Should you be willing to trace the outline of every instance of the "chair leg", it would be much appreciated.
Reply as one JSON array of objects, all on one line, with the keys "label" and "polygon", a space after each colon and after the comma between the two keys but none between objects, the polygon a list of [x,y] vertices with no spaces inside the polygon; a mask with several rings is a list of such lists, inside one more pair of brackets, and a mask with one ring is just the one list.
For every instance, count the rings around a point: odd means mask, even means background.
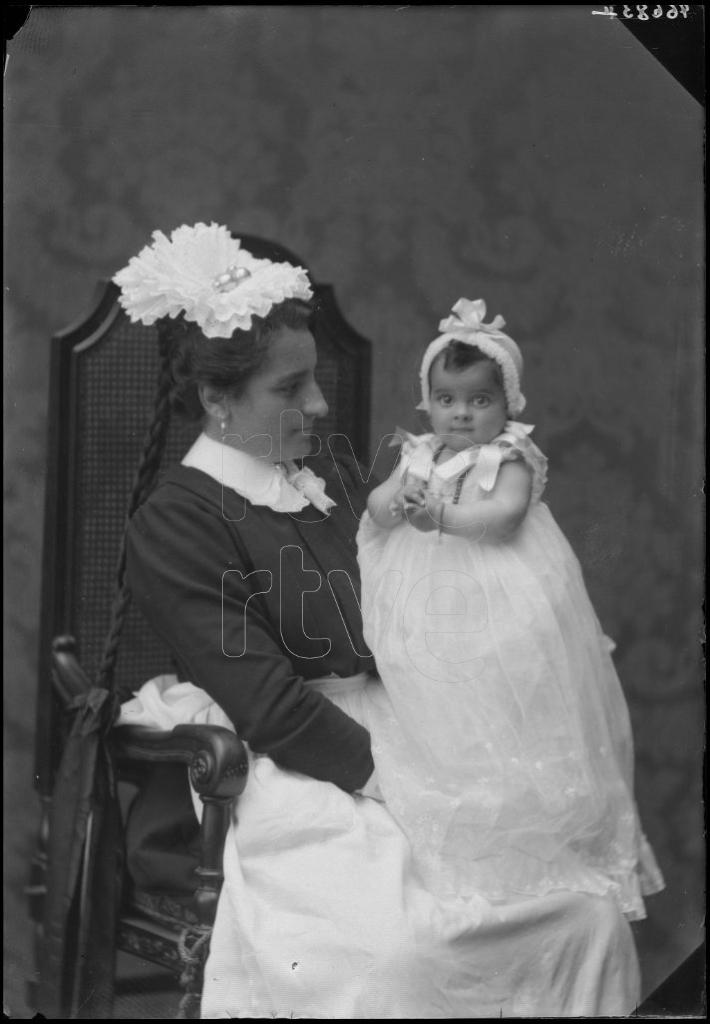
[{"label": "chair leg", "polygon": [[196,870],[199,882],[194,896],[201,925],[210,928],[214,922],[219,897],[223,881],[223,867],[222,863],[224,843],[229,821],[229,813],[234,798],[200,796],[203,806],[203,814],[201,828],[201,850],[200,863]]},{"label": "chair leg", "polygon": [[201,929],[196,933],[195,929],[186,929],[180,937],[179,946],[180,957],[184,966],[180,979],[180,985],[184,992],[180,1003],[177,1019],[199,1019],[204,971],[209,945],[211,929]]},{"label": "chair leg", "polygon": [[198,928],[186,929],[180,937],[179,950],[184,967],[179,982],[184,992],[177,1019],[199,1019],[204,970],[208,952],[211,933],[223,879],[222,868],[222,852],[229,819],[229,811],[234,797],[208,797],[200,795],[203,805],[201,832],[202,839],[200,864],[196,871],[199,880],[195,898],[198,913],[201,924]]}]

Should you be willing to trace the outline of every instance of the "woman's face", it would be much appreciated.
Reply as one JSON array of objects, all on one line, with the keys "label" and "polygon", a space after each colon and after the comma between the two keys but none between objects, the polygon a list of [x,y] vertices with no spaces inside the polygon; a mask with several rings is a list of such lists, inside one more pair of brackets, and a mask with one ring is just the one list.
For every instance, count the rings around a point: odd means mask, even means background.
[{"label": "woman's face", "polygon": [[310,453],[312,445],[312,429],[315,420],[327,414],[328,408],[314,376],[317,358],[314,339],[307,329],[282,328],[270,338],[267,357],[263,365],[250,379],[240,397],[225,399],[228,412],[225,442],[256,457],[278,462],[302,458]]}]

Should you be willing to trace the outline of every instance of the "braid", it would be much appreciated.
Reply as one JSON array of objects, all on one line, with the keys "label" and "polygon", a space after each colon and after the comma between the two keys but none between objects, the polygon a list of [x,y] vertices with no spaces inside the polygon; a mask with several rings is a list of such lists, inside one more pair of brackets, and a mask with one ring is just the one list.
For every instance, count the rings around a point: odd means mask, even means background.
[{"label": "braid", "polygon": [[[97,679],[97,686],[104,689],[113,689],[113,678],[120,640],[131,599],[130,592],[126,580],[126,545],[128,522],[149,494],[156,479],[165,447],[170,419],[170,396],[173,384],[171,369],[171,336],[169,325],[158,324],[158,334],[160,369],[155,401],[153,418],[145,439],[143,449],[131,491],[116,570],[116,593],[111,611],[110,624],[105,642]],[[115,694],[118,699],[128,694]]]}]

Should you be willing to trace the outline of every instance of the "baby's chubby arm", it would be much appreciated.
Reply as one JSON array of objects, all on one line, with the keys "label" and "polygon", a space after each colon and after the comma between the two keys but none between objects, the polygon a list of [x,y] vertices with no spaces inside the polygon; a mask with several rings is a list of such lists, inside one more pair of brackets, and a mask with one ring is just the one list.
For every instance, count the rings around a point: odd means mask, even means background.
[{"label": "baby's chubby arm", "polygon": [[[511,461],[503,464],[500,468],[494,489],[489,495],[473,502],[458,504],[445,504],[441,499],[431,495],[427,496],[424,509],[416,515],[421,517],[426,511],[434,524],[423,524],[417,527],[425,530],[438,527],[442,533],[465,537],[481,542],[495,543],[509,539],[519,527],[527,511],[530,502],[532,486],[532,470],[524,461]],[[409,516],[412,525],[419,525]]]}]

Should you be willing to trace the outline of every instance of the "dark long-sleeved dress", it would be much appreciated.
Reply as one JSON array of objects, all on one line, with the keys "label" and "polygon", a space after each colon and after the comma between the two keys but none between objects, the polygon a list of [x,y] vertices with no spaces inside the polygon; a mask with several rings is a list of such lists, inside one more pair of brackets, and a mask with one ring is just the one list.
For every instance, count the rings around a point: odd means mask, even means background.
[{"label": "dark long-sleeved dress", "polygon": [[[285,514],[250,502],[198,469],[176,465],[133,518],[128,535],[128,579],[133,598],[145,618],[173,653],[179,676],[206,691],[225,711],[241,738],[256,752],[267,754],[280,765],[355,792],[374,771],[368,731],[304,681],[332,674],[347,677],[373,668],[373,661],[362,636],[355,537],[367,490],[356,462],[349,458],[307,460],[337,504],[327,516],[309,504],[301,512]],[[191,891],[195,888],[196,824],[183,771],[176,765],[156,767],[132,808],[127,828],[128,866],[136,882],[144,887]]]}]

